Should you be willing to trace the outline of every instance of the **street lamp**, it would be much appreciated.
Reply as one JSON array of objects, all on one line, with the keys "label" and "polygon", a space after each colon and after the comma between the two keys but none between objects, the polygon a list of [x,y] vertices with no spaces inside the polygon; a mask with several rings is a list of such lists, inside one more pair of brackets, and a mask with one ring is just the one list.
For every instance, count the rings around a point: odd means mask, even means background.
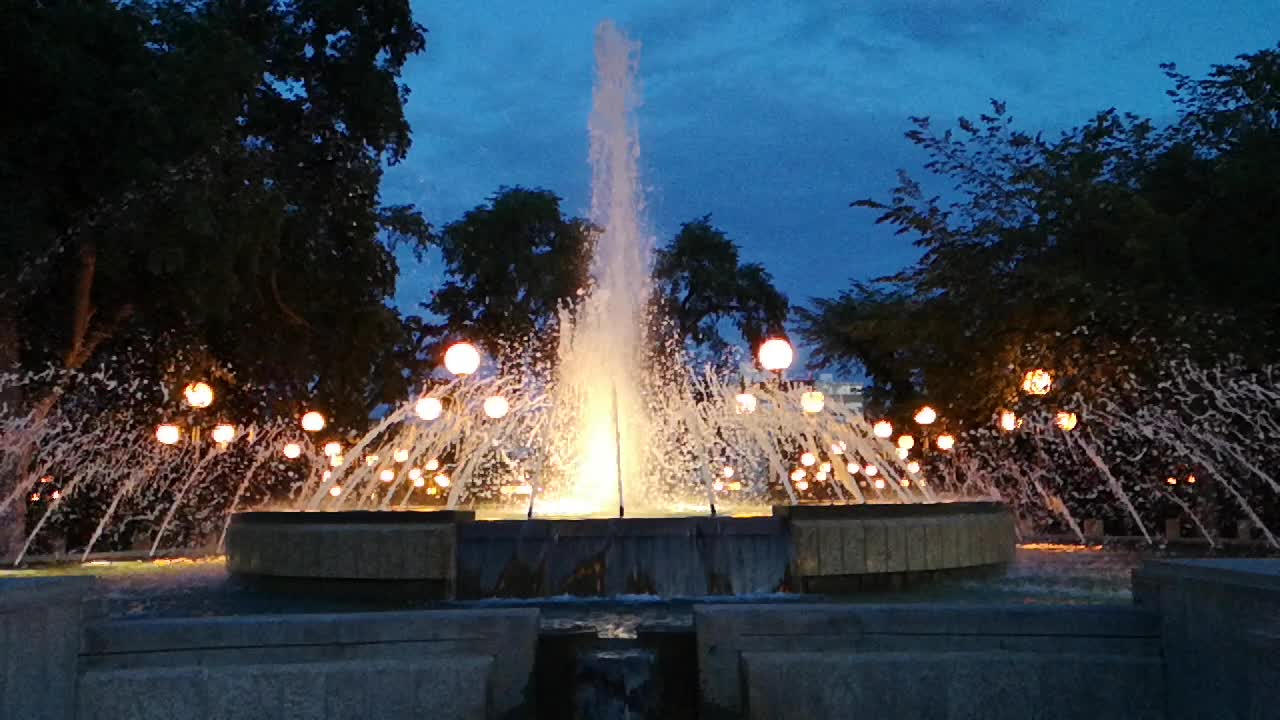
[{"label": "street lamp", "polygon": [[1027,372],[1024,376],[1021,387],[1024,392],[1030,395],[1042,396],[1046,394],[1050,391],[1052,384],[1052,376],[1048,371],[1038,368]]},{"label": "street lamp", "polygon": [[1071,431],[1078,425],[1078,418],[1075,413],[1063,411],[1056,413],[1055,422],[1058,427],[1064,431]]},{"label": "street lamp", "polygon": [[439,418],[443,411],[442,401],[434,397],[422,397],[415,402],[415,412],[419,418],[426,421],[430,421]]},{"label": "street lamp", "polygon": [[317,411],[307,411],[301,418],[300,423],[302,428],[308,432],[318,432],[324,429],[326,421],[323,415]]},{"label": "street lamp", "polygon": [[814,391],[808,391],[801,394],[801,405],[802,409],[805,413],[814,414],[821,412],[824,408],[825,404],[825,398],[822,392]]},{"label": "street lamp", "polygon": [[235,433],[235,426],[227,423],[222,423],[215,426],[211,432],[211,437],[213,441],[221,445],[227,445],[234,439]]},{"label": "street lamp", "polygon": [[297,443],[290,442],[285,444],[283,447],[282,452],[285,457],[292,460],[300,457],[302,452],[301,446]]},{"label": "street lamp", "polygon": [[873,425],[872,431],[875,436],[882,439],[886,439],[892,436],[893,432],[892,424],[886,420],[880,420]]},{"label": "street lamp", "polygon": [[444,363],[447,370],[456,376],[464,376],[473,374],[478,369],[480,362],[480,353],[472,344],[465,342],[460,342],[452,345],[446,350],[444,357]]},{"label": "street lamp", "polygon": [[500,419],[508,414],[510,408],[509,403],[505,398],[499,395],[494,395],[486,398],[483,403],[483,410],[486,416],[492,419]]},{"label": "street lamp", "polygon": [[762,368],[766,370],[780,373],[790,367],[794,358],[794,352],[790,343],[782,338],[772,338],[765,341],[758,350],[757,357]]},{"label": "street lamp", "polygon": [[214,399],[214,392],[210,385],[201,381],[188,384],[185,388],[183,392],[185,400],[190,407],[198,409],[206,408],[210,406]]},{"label": "street lamp", "polygon": [[920,408],[914,416],[915,423],[925,426],[932,424],[937,418],[937,414],[934,409],[927,405]]},{"label": "street lamp", "polygon": [[939,450],[949,451],[955,446],[955,436],[948,434],[941,434],[936,440],[936,444]]},{"label": "street lamp", "polygon": [[171,445],[178,443],[181,437],[181,430],[177,425],[165,423],[157,426],[155,434],[156,440],[162,444]]}]

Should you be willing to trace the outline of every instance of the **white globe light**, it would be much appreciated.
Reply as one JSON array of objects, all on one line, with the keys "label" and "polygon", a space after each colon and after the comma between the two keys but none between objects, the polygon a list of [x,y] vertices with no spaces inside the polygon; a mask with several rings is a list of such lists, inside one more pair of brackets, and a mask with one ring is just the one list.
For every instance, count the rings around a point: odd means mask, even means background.
[{"label": "white globe light", "polygon": [[914,438],[909,435],[902,435],[897,440],[897,447],[903,449],[911,450],[915,444]]},{"label": "white globe light", "polygon": [[438,398],[430,397],[422,397],[415,404],[415,412],[420,419],[428,421],[436,419],[440,417],[443,411],[442,403]]},{"label": "white globe light", "polygon": [[510,408],[509,403],[503,396],[495,395],[485,399],[483,403],[483,410],[486,416],[493,419],[499,419],[508,414]]},{"label": "white globe light", "polygon": [[909,450],[905,448],[899,447],[895,449],[897,457],[902,460],[906,460],[909,455]]},{"label": "white globe light", "polygon": [[914,418],[915,422],[922,425],[928,425],[933,423],[937,418],[937,414],[935,410],[929,406],[926,405],[919,409]]},{"label": "white globe light", "polygon": [[794,485],[795,489],[802,492],[808,489],[809,483],[803,479],[795,482]]},{"label": "white globe light", "polygon": [[1007,431],[1012,431],[1016,429],[1019,423],[1019,421],[1015,413],[1008,411],[1001,411],[999,418],[999,425],[1002,430]]},{"label": "white globe light", "polygon": [[944,434],[937,437],[936,444],[940,450],[947,451],[951,450],[955,444],[955,437],[949,434]]},{"label": "white globe light", "polygon": [[331,496],[336,497],[340,496],[342,492],[341,486],[334,486],[330,488],[329,493]]},{"label": "white globe light", "polygon": [[323,454],[327,457],[334,457],[340,455],[342,451],[342,444],[336,441],[330,441],[323,446]]},{"label": "white globe light", "polygon": [[426,482],[425,478],[421,477],[413,478],[413,486],[416,488],[420,488],[425,486]]},{"label": "white globe light", "polygon": [[395,472],[390,469],[384,469],[379,473],[379,477],[382,482],[391,482],[395,477]]},{"label": "white globe light", "polygon": [[323,415],[316,411],[310,411],[301,416],[301,427],[308,432],[318,432],[324,429],[326,421]]},{"label": "white globe light", "polygon": [[425,469],[428,471],[435,471],[439,469],[440,465],[439,460],[435,458],[430,458],[425,465]]},{"label": "white globe light", "polygon": [[885,481],[880,478],[876,478],[873,484],[876,489],[885,489]]},{"label": "white globe light", "polygon": [[178,443],[181,436],[181,430],[177,425],[169,424],[162,424],[157,426],[155,434],[156,440],[162,444],[171,445]]},{"label": "white globe light", "polygon": [[217,443],[225,445],[231,442],[235,436],[235,426],[223,423],[215,426],[211,432],[211,438]]},{"label": "white globe light", "polygon": [[458,377],[472,374],[478,369],[480,362],[480,355],[477,349],[469,343],[460,342],[452,345],[446,350],[444,357],[444,363],[447,370]]},{"label": "white globe light", "polygon": [[740,414],[749,414],[755,411],[758,403],[757,398],[753,394],[744,392],[735,395],[736,410]]},{"label": "white globe light", "polygon": [[804,412],[812,414],[818,413],[823,410],[825,403],[825,398],[822,392],[815,391],[808,391],[801,394],[801,406]]},{"label": "white globe light", "polygon": [[287,459],[296,459],[301,456],[302,451],[301,446],[296,443],[288,443],[284,445],[282,452]]},{"label": "white globe light", "polygon": [[832,466],[830,462],[822,462],[819,466],[819,473],[830,473],[832,469]]},{"label": "white globe light", "polygon": [[393,453],[393,460],[398,463],[402,463],[407,461],[409,457],[409,450],[401,448],[403,449],[396,449]]},{"label": "white globe light", "polygon": [[802,465],[807,467],[812,466],[816,463],[816,458],[814,454],[810,452],[806,452],[801,455],[800,461]]},{"label": "white globe light", "polygon": [[791,481],[796,482],[801,481],[806,476],[806,472],[803,469],[797,468],[792,471],[790,475]]},{"label": "white globe light", "polygon": [[724,478],[728,479],[734,477],[734,468],[728,465],[724,465],[722,469],[721,473]]},{"label": "white globe light", "polygon": [[847,472],[851,474],[858,474],[861,470],[861,466],[855,462],[849,462],[846,466]]},{"label": "white globe light", "polygon": [[912,474],[917,474],[920,470],[920,464],[916,461],[912,461],[907,464],[907,471]]},{"label": "white globe light", "polygon": [[415,467],[408,470],[408,477],[412,480],[417,480],[422,478],[423,472],[420,468]]},{"label": "white globe light", "polygon": [[199,409],[208,407],[212,404],[214,397],[213,389],[206,382],[195,382],[187,385],[184,389],[184,396],[186,401],[191,407]]},{"label": "white globe light", "polygon": [[761,366],[766,370],[775,371],[785,370],[793,363],[794,353],[792,346],[787,340],[780,338],[773,338],[765,341],[760,347],[757,356]]},{"label": "white globe light", "polygon": [[879,438],[886,439],[892,436],[893,432],[893,426],[888,420],[880,420],[873,425],[873,434]]},{"label": "white globe light", "polygon": [[872,477],[878,474],[878,467],[869,464],[864,467],[863,471],[868,477]]},{"label": "white globe light", "polygon": [[447,475],[443,474],[438,474],[434,477],[434,481],[440,488],[446,488],[450,486],[450,479]]}]

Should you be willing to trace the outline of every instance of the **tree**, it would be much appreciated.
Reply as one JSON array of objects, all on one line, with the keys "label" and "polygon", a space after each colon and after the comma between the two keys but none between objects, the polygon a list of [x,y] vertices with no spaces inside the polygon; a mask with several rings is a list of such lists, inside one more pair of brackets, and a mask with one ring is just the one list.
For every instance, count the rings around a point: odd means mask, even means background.
[{"label": "tree", "polygon": [[[135,2],[53,0],[39,3],[6,3],[0,13],[9,38],[0,61],[0,75],[13,100],[0,115],[0,313],[0,370],[58,368],[20,395],[0,386],[9,414],[37,424],[77,390],[76,377],[126,362],[133,377],[166,380],[176,391],[193,376],[216,374],[226,387],[247,390],[223,395],[222,408],[238,420],[294,412],[305,402],[324,407],[337,428],[363,427],[374,405],[404,395],[413,366],[405,321],[388,305],[397,273],[392,247],[397,243],[425,244],[431,229],[412,207],[382,207],[378,193],[383,163],[402,160],[411,141],[399,76],[406,59],[424,47],[424,30],[411,19],[408,0],[373,2],[338,0],[151,0]],[[0,460],[0,499],[25,476],[34,447]],[[85,389],[94,409],[135,401]],[[167,401],[148,397],[153,412]]]},{"label": "tree", "polygon": [[1278,192],[1280,54],[1269,49],[1216,68],[1206,80],[1192,81],[1167,65],[1180,118],[1161,129],[1149,120],[1109,110],[1052,140],[1016,129],[1000,101],[976,121],[960,118],[957,130],[936,134],[927,118],[915,118],[907,138],[929,154],[928,172],[955,185],[946,197],[927,194],[921,184],[904,174],[888,201],[862,200],[852,204],[880,211],[877,220],[913,237],[923,253],[919,262],[895,275],[818,302],[799,313],[802,334],[815,345],[815,364],[860,365],[872,376],[878,397],[891,405],[925,394],[961,424],[984,422],[1016,396],[1022,371],[1039,366],[1053,368],[1064,392],[1098,393],[1121,374],[1152,377],[1155,355],[1176,351],[1200,360],[1226,353],[1257,362],[1276,357],[1280,342],[1273,319],[1280,316],[1280,292],[1268,279],[1280,271]]},{"label": "tree", "polygon": [[520,366],[527,372],[546,371],[556,346],[559,331],[558,314],[577,303],[588,289],[590,263],[594,245],[594,232],[587,221],[562,215],[559,197],[549,190],[503,186],[487,200],[444,228],[437,240],[446,268],[446,282],[423,307],[444,320],[432,329],[437,354],[449,343],[464,339],[479,345],[505,368]]},{"label": "tree", "polygon": [[[0,314],[15,319],[25,368],[56,364],[74,371],[94,365],[104,348],[144,340],[154,347],[154,366],[162,369],[179,350],[234,369],[239,382],[267,392],[276,406],[314,397],[347,424],[359,424],[372,406],[402,391],[390,349],[406,341],[400,318],[388,305],[397,272],[390,244],[426,242],[430,228],[410,207],[381,207],[378,194],[383,162],[402,160],[411,141],[398,77],[406,59],[424,47],[423,29],[411,21],[408,1],[374,3],[310,0],[294,3],[169,0],[124,4],[98,0],[85,3],[16,4],[4,10],[17,42],[7,49],[6,86],[24,101],[11,105],[0,127],[5,139],[0,155],[0,250],[20,261],[0,271]],[[62,391],[52,387],[33,403],[44,413]]]},{"label": "tree", "polygon": [[759,263],[740,263],[738,247],[720,229],[712,226],[710,214],[682,224],[680,231],[656,253],[654,268],[654,317],[658,322],[654,333],[661,333],[664,324],[684,348],[714,359],[720,358],[729,344],[721,333],[726,321],[739,332],[749,347],[755,348],[770,335],[782,333],[789,309],[788,298],[774,287],[771,276]]}]

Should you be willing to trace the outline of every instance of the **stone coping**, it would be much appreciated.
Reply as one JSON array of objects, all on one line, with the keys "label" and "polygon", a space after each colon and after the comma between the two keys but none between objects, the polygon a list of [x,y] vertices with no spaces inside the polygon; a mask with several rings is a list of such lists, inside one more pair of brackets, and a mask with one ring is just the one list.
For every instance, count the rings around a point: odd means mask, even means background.
[{"label": "stone coping", "polygon": [[1214,559],[1158,560],[1147,561],[1132,573],[1136,582],[1153,582],[1157,583],[1187,581],[1210,582],[1215,584],[1266,591],[1280,594],[1280,559],[1264,558],[1255,559],[1239,558],[1220,558]]},{"label": "stone coping", "polygon": [[782,524],[773,517],[684,516],[660,518],[613,518],[502,520],[475,522],[459,528],[459,540],[486,539],[547,539],[559,537],[620,537],[719,535],[775,535],[783,532]]},{"label": "stone coping", "polygon": [[916,503],[871,503],[853,504],[787,505],[773,506],[772,510],[774,517],[783,517],[796,520],[848,518],[863,519],[888,519],[951,516],[965,514],[998,514],[1007,512],[1004,505],[994,501],[959,501],[955,502]]},{"label": "stone coping", "polygon": [[242,524],[323,525],[360,525],[403,524],[407,525],[464,523],[474,521],[474,512],[469,510],[435,510],[431,511],[391,510],[383,511],[364,510],[360,511],[255,511],[234,513],[231,520],[232,525]]},{"label": "stone coping", "polygon": [[90,592],[97,581],[94,577],[78,577],[30,578],[0,578],[0,612],[5,612],[34,607],[42,607],[59,603],[78,603]]}]

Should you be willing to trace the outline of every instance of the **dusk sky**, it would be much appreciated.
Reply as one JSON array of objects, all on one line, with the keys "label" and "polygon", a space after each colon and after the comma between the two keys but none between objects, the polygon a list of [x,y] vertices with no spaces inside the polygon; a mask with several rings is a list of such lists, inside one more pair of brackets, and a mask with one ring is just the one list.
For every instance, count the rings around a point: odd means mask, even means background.
[{"label": "dusk sky", "polygon": [[[1162,0],[1154,3],[1131,0],[898,0],[878,2],[636,2],[476,3],[463,0],[415,1],[415,18],[429,29],[428,50],[410,62],[404,78],[412,90],[407,112],[415,135],[408,161],[387,172],[384,201],[416,203],[437,228],[455,219],[503,185],[545,187],[564,197],[566,213],[588,214],[587,122],[593,74],[593,31],[600,20],[611,19],[641,45],[638,120],[649,229],[660,241],[671,236],[682,222],[706,213],[742,247],[744,259],[763,262],[794,303],[839,292],[852,279],[868,279],[894,271],[916,258],[910,240],[873,225],[874,212],[848,207],[852,199],[887,196],[899,167],[915,172],[924,160],[902,136],[910,115],[929,115],[940,125],[985,111],[990,97],[1003,99],[1023,129],[1057,131],[1110,106],[1164,119],[1172,113],[1159,63],[1170,60],[1195,77],[1238,54],[1276,45],[1280,16],[1278,0]],[[419,264],[404,256],[397,304],[412,314],[441,276],[438,258]]]}]

